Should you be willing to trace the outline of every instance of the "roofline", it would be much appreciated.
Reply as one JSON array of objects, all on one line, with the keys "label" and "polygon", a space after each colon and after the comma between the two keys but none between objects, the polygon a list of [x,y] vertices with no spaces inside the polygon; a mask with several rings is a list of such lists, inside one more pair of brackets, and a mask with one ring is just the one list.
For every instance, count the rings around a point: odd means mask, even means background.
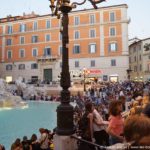
[{"label": "roofline", "polygon": [[78,10],[72,11],[72,13],[80,11],[85,11],[92,10],[105,9],[113,7],[117,7],[126,6],[124,7],[128,8],[128,5],[126,4],[120,4],[118,5],[114,5],[101,7],[98,7],[98,9],[91,8],[87,9]]},{"label": "roofline", "polygon": [[135,37],[131,39],[128,40],[131,41],[135,39],[140,40],[142,40],[137,37]]},{"label": "roofline", "polygon": [[129,47],[130,47],[138,43],[142,42],[142,40],[138,40],[140,41],[136,41],[129,45]]},{"label": "roofline", "polygon": [[129,47],[134,45],[135,44],[142,42],[146,40],[150,39],[150,37],[146,38],[145,38],[138,41],[136,41],[129,45]]},{"label": "roofline", "polygon": [[150,39],[150,37],[142,39],[142,41],[144,41]]},{"label": "roofline", "polygon": [[[91,8],[87,9],[76,10],[69,12],[71,13],[82,12],[92,10],[96,10],[94,11],[101,9],[105,9],[113,7],[119,7],[123,6],[127,8],[128,8],[128,5],[126,4],[120,4],[118,5],[114,5],[102,7],[98,7],[98,9]],[[40,17],[44,16],[48,16],[52,14],[48,14],[39,16]]]},{"label": "roofline", "polygon": [[[95,10],[104,9],[116,7],[120,7],[124,6],[124,7],[128,8],[128,5],[126,4],[120,4],[118,5],[114,5],[102,7],[98,7],[98,9],[91,8],[87,9],[77,10],[70,12],[71,13],[82,12],[91,10]],[[1,20],[6,19],[8,18],[6,17],[4,18],[0,18],[0,22],[3,23],[10,22],[14,22],[19,20],[23,20],[36,18],[50,16],[53,14],[46,14],[44,15],[37,15],[33,17],[26,18],[22,18],[15,20],[1,22]],[[12,16],[9,18],[13,18],[22,17],[24,16],[20,16],[18,15],[16,16]]]}]

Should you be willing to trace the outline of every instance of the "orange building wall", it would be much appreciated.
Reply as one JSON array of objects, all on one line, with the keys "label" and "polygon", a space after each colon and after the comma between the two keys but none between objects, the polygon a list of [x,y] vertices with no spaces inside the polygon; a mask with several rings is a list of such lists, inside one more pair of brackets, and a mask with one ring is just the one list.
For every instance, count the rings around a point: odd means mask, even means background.
[{"label": "orange building wall", "polygon": [[[41,56],[43,55],[43,51],[46,46],[50,46],[52,51],[52,55],[58,55],[58,51],[60,44],[61,46],[61,42],[59,39],[59,20],[55,18],[50,18],[51,22],[51,26],[50,30],[46,29],[46,23],[47,17],[45,20],[44,15],[42,19],[42,16],[38,22],[38,29],[43,29],[43,31],[37,31],[25,33],[19,33],[20,23],[16,24],[13,25],[13,32],[17,34],[13,35],[15,34],[9,35],[5,35],[5,39],[12,38],[13,40],[13,45],[9,46],[5,46],[5,62],[13,61],[29,61],[36,60],[32,55],[32,48],[38,48],[38,55]],[[96,11],[90,12],[86,11],[88,12],[84,14],[80,14],[80,24],[83,25],[87,25],[85,26],[74,26],[74,16],[79,16],[79,11],[78,14],[70,15],[69,30],[69,36],[70,40],[69,47],[69,57],[72,58],[77,58],[96,57],[100,57],[100,44],[101,46],[100,39],[101,34],[100,31],[100,21],[101,23],[100,13]],[[113,24],[108,24],[104,25],[104,40],[105,56],[116,56],[121,55],[122,49],[122,38],[121,23],[111,23]],[[118,50],[115,52],[108,52],[108,44],[112,41],[117,41],[118,43]],[[29,20],[26,24],[26,19],[24,20],[19,21],[23,23],[25,22],[27,29],[27,31],[32,31],[33,22],[39,18],[37,18]],[[96,53],[92,54],[89,54],[89,50],[88,47],[89,43],[96,43],[96,47],[97,47]],[[79,54],[73,54],[73,45],[75,44],[80,44],[81,53]],[[89,23],[89,15],[95,13],[96,23],[98,23],[99,24],[91,25]],[[116,36],[114,37],[109,37],[109,28],[111,27],[115,27],[116,29]],[[109,22],[109,14],[112,10],[104,11],[103,18],[104,18],[104,22]],[[89,36],[89,30],[91,29],[95,29],[96,31],[96,38],[90,39]],[[121,19],[121,12],[120,8],[116,8],[118,9],[112,11],[116,13],[116,19],[119,20]],[[79,29],[80,33],[80,38],[82,38],[78,40],[74,40],[74,31]],[[7,59],[7,50],[12,50],[13,52],[13,58],[10,60]],[[31,43],[32,35],[38,35],[38,39],[39,43]],[[19,58],[19,49],[25,49],[25,57],[23,58]],[[25,45],[20,45],[19,43],[20,39],[20,35],[25,37]],[[51,38],[50,42],[45,42],[45,34],[50,34]],[[0,38],[0,45],[2,45],[2,35]],[[0,36],[2,33],[2,27],[0,27]],[[7,33],[7,25],[6,28],[5,33]]]},{"label": "orange building wall", "polygon": [[115,14],[115,18],[116,20],[120,20],[121,18],[121,10],[119,9],[115,10],[111,10],[107,11],[109,10],[105,11],[104,12],[104,22],[109,22],[109,14],[110,12],[114,12]]}]

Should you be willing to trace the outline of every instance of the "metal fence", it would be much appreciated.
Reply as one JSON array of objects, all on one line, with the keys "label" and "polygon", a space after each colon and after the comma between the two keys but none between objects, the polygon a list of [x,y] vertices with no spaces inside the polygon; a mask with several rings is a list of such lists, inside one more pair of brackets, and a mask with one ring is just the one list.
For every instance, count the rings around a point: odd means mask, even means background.
[{"label": "metal fence", "polygon": [[86,140],[81,138],[82,137],[74,136],[76,135],[71,135],[71,138],[73,138],[77,140],[78,149],[76,150],[105,150],[108,148],[106,146],[102,146],[92,142]]}]

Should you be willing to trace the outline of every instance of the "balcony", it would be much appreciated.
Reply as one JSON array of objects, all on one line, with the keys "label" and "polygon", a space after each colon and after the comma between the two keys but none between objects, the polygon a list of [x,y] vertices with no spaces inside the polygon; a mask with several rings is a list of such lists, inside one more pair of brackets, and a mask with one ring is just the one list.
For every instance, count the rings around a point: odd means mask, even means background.
[{"label": "balcony", "polygon": [[51,56],[47,55],[49,56],[41,56],[36,58],[37,62],[41,64],[49,64],[57,62],[60,57],[58,56]]},{"label": "balcony", "polygon": [[145,70],[144,73],[146,74],[150,74],[150,70]]}]

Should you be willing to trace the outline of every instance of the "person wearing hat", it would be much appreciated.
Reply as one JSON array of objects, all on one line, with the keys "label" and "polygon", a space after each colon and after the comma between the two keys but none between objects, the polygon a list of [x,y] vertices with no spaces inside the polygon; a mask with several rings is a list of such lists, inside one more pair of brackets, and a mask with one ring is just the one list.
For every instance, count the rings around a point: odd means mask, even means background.
[{"label": "person wearing hat", "polygon": [[41,135],[39,141],[40,145],[40,149],[43,150],[49,150],[49,142],[48,135],[45,129],[44,128],[40,128],[39,131]]}]

